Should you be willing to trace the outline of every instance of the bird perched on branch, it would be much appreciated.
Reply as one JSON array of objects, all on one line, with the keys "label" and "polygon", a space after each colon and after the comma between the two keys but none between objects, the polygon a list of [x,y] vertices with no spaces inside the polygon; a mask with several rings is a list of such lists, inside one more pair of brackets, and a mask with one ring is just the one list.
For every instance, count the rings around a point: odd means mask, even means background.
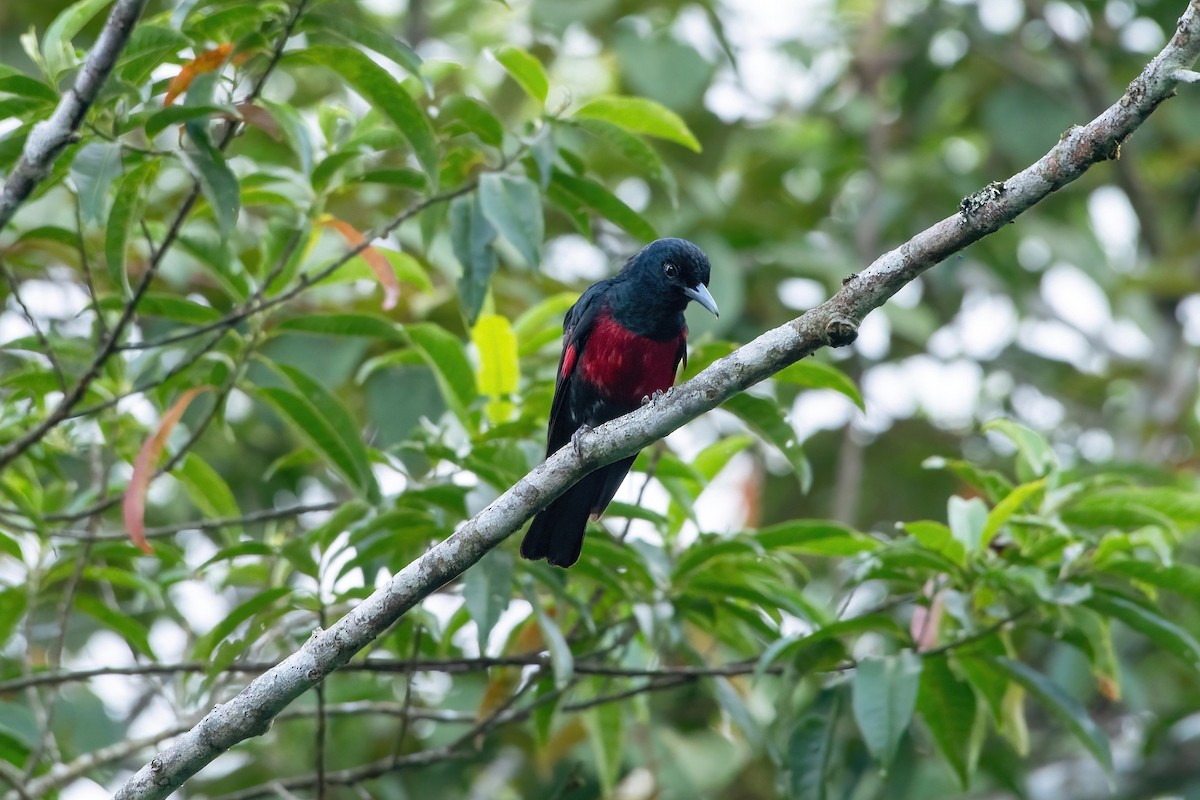
[{"label": "bird perched on branch", "polygon": [[[687,327],[683,310],[693,300],[719,317],[718,306],[709,291],[710,265],[705,253],[693,243],[675,237],[654,241],[632,257],[616,276],[590,286],[565,315],[563,347],[549,421],[547,458],[581,432],[622,416],[673,385],[680,362],[686,364]],[[636,457],[631,456],[587,474],[535,517],[521,545],[521,556],[533,560],[545,558],[554,566],[569,567],[579,559],[588,518],[598,517],[609,504]]]}]

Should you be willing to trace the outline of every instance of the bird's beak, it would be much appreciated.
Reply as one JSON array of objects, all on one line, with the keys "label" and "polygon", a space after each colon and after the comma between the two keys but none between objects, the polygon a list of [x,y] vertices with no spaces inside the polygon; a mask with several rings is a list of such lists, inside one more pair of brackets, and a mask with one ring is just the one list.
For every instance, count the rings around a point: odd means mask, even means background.
[{"label": "bird's beak", "polygon": [[716,302],[705,285],[701,283],[693,287],[684,287],[682,292],[691,299],[697,302],[716,316],[719,317],[719,310]]}]

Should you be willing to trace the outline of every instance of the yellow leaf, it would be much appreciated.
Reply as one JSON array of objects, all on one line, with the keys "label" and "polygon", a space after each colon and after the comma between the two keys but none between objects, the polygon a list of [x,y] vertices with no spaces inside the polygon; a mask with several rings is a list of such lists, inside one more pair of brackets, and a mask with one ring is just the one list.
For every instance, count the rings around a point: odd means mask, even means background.
[{"label": "yellow leaf", "polygon": [[472,340],[478,350],[479,364],[476,378],[479,393],[492,398],[487,407],[488,417],[495,423],[503,422],[511,416],[513,406],[505,399],[517,390],[519,379],[517,339],[508,320],[502,316],[494,314],[482,314],[472,331]]}]

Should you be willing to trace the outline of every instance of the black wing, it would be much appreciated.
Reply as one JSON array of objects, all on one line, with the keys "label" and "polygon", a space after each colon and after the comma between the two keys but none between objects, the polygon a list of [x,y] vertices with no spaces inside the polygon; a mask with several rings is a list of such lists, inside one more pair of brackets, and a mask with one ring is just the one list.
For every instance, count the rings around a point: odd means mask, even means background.
[{"label": "black wing", "polygon": [[[570,412],[568,397],[572,394],[573,378],[583,355],[587,340],[591,333],[596,319],[603,305],[607,281],[592,285],[565,314],[563,326],[564,335],[549,422],[547,458],[568,442],[583,420],[575,420]],[[570,353],[571,363],[567,364],[568,353]]]}]

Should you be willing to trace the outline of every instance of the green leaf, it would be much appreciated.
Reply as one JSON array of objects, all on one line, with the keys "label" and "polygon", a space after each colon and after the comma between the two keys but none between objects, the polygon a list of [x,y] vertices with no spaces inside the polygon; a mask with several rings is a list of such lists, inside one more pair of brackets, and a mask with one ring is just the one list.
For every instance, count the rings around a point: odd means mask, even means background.
[{"label": "green leaf", "polygon": [[789,737],[788,748],[788,763],[790,774],[790,800],[825,800],[830,756],[833,746],[833,739],[838,713],[836,695],[832,706],[826,714],[813,713],[807,714],[797,722]]},{"label": "green leaf", "polygon": [[725,436],[702,450],[692,461],[692,466],[708,481],[713,480],[728,464],[732,458],[754,443],[753,437],[740,435]]},{"label": "green leaf", "polygon": [[812,482],[812,470],[794,431],[785,416],[784,412],[774,400],[747,393],[740,393],[726,400],[721,407],[732,413],[744,422],[756,433],[779,450],[792,465],[803,492],[807,492]]},{"label": "green leaf", "polygon": [[289,595],[292,590],[288,587],[279,587],[258,592],[232,610],[218,622],[216,626],[197,641],[192,654],[193,659],[207,660],[212,654],[214,650],[221,644],[244,622],[263,610],[271,606],[278,600]]},{"label": "green leaf", "polygon": [[1032,497],[1045,489],[1047,482],[1046,477],[1035,481],[1023,484],[1017,487],[995,506],[988,514],[986,523],[980,536],[979,549],[983,550],[987,548],[996,534],[1007,521]]},{"label": "green leaf", "polygon": [[483,214],[494,230],[517,250],[528,266],[535,268],[539,265],[544,231],[544,223],[540,191],[534,183],[525,177],[499,173],[484,173],[479,180],[478,203]]},{"label": "green leaf", "polygon": [[151,73],[161,64],[191,43],[189,38],[174,28],[147,22],[142,22],[135,27],[118,63],[117,70],[121,77],[135,85],[140,85],[149,79]]},{"label": "green leaf", "polygon": [[521,356],[537,350],[537,344],[549,334],[551,339],[557,339],[562,333],[562,316],[578,299],[578,294],[570,292],[562,292],[544,299],[532,307],[525,310],[513,323],[513,329],[518,338]]},{"label": "green leaf", "polygon": [[1123,559],[1110,561],[1102,565],[1101,569],[1108,573],[1118,575],[1178,593],[1200,604],[1200,567],[1181,563],[1168,566],[1137,560]]},{"label": "green leaf", "polygon": [[1143,488],[1110,487],[1098,493],[1087,495],[1064,511],[1064,516],[1068,521],[1077,520],[1083,524],[1104,525],[1107,518],[1109,524],[1119,527],[1135,527],[1146,524],[1172,523],[1183,526],[1192,526],[1200,524],[1200,492],[1165,487]]},{"label": "green leaf", "polygon": [[181,481],[189,498],[204,514],[211,518],[237,518],[241,516],[241,512],[230,488],[221,475],[199,456],[193,452],[189,452],[172,474]]},{"label": "green leaf", "polygon": [[1071,731],[1111,776],[1113,765],[1108,741],[1103,732],[1087,714],[1085,709],[1060,686],[1041,674],[1022,663],[1002,656],[988,658],[987,662],[998,668],[1039,700],[1042,705]]},{"label": "green leaf", "polygon": [[1068,631],[1066,638],[1079,646],[1088,655],[1099,691],[1103,696],[1112,701],[1119,701],[1121,691],[1118,659],[1114,647],[1109,617],[1090,609],[1077,606],[1072,608],[1064,608],[1062,613],[1068,618],[1075,631]]},{"label": "green leaf", "polygon": [[278,331],[293,331],[342,337],[360,337],[390,342],[405,342],[405,338],[396,324],[386,317],[365,313],[345,313],[319,314],[308,313],[282,321],[278,327]]},{"label": "green leaf", "polygon": [[311,175],[313,167],[313,148],[312,136],[304,120],[295,108],[288,104],[274,102],[269,99],[260,97],[257,103],[266,109],[281,127],[285,139],[297,158],[302,175]]},{"label": "green leaf", "polygon": [[948,517],[949,527],[956,541],[960,542],[968,554],[978,553],[982,547],[983,535],[988,519],[988,509],[983,500],[977,497],[966,500],[957,496],[950,496],[948,503]]},{"label": "green leaf", "polygon": [[512,45],[504,45],[494,50],[494,56],[519,86],[529,95],[544,106],[548,91],[548,79],[540,62],[533,56],[522,48]]},{"label": "green leaf", "polygon": [[916,706],[922,663],[920,657],[907,650],[897,655],[868,659],[858,662],[852,684],[852,705],[854,716],[869,750],[885,771],[891,765],[900,742],[909,725]]},{"label": "green leaf", "polygon": [[526,580],[523,587],[525,596],[532,606],[545,642],[550,652],[551,664],[556,688],[565,689],[570,683],[574,674],[574,661],[573,654],[560,628],[542,607],[535,587],[531,580]]},{"label": "green leaf", "polygon": [[416,170],[405,168],[385,168],[364,171],[353,180],[357,183],[376,183],[416,190],[421,190],[425,188],[427,180],[423,173]]},{"label": "green leaf", "polygon": [[597,771],[599,775],[604,797],[611,797],[621,770],[621,757],[622,753],[624,712],[622,703],[611,702],[601,704],[588,713],[587,724],[597,763]]},{"label": "green leaf", "polygon": [[808,554],[828,556],[847,556],[876,549],[880,546],[877,541],[854,530],[833,521],[811,520],[794,520],[765,528],[754,534],[754,538],[766,550],[782,549]]},{"label": "green leaf", "polygon": [[171,105],[151,115],[146,121],[144,127],[146,136],[151,139],[170,126],[215,116],[237,116],[236,112],[232,107],[211,104],[191,105]]},{"label": "green leaf", "polygon": [[945,656],[925,657],[921,676],[917,704],[918,709],[935,742],[958,778],[962,788],[966,790],[978,756],[975,733],[977,706],[974,690],[954,674]]},{"label": "green leaf", "polygon": [[378,485],[371,469],[366,447],[363,442],[360,428],[340,400],[321,383],[299,369],[282,364],[273,364],[276,370],[285,375],[299,393],[319,414],[339,440],[354,464],[354,483],[371,502],[378,502],[380,498]]},{"label": "green leaf", "polygon": [[[428,275],[420,263],[410,254],[376,245],[372,245],[373,249],[384,256],[396,274],[398,280],[409,283],[425,291],[431,291],[433,287]],[[379,281],[379,277],[363,257],[358,254],[316,285],[322,285],[349,282],[360,280]]]},{"label": "green leaf", "polygon": [[[182,149],[181,154],[194,178],[199,182],[203,193],[212,210],[222,237],[227,240],[235,229],[241,206],[240,186],[237,178],[229,167],[222,153],[211,143],[206,122],[192,120],[183,124],[193,147]],[[188,100],[201,99],[204,93],[189,90]],[[200,82],[200,78],[212,77],[205,74],[192,84],[194,88]]]},{"label": "green leaf", "polygon": [[[20,562],[23,558],[22,551],[19,542],[14,538],[12,533],[0,529],[0,554],[6,554]],[[4,644],[0,639],[0,647]]]},{"label": "green leaf", "polygon": [[437,143],[433,130],[425,114],[399,83],[385,70],[360,51],[350,47],[315,45],[288,57],[327,67],[341,75],[354,90],[391,120],[408,141],[433,186],[437,186],[439,173]]},{"label": "green leaf", "polygon": [[[145,202],[143,187],[148,183],[152,183],[157,175],[160,161],[155,159],[143,163],[126,174],[118,186],[112,209],[107,222],[105,242],[105,257],[109,275],[116,286],[127,287],[128,283],[125,267],[126,244],[135,219],[141,218]],[[144,303],[139,306],[140,313],[149,313]]]},{"label": "green leaf", "polygon": [[982,491],[991,503],[997,503],[1011,492],[1014,484],[1003,475],[993,470],[984,470],[969,462],[956,459],[947,459],[941,456],[931,456],[922,461],[922,468],[933,470],[947,470],[966,483]]},{"label": "green leaf", "polygon": [[664,184],[669,188],[673,187],[673,182],[669,180],[661,159],[657,153],[639,137],[629,133],[616,124],[600,119],[582,119],[575,122],[577,126],[608,145],[638,168],[639,172],[648,178]]},{"label": "green leaf", "polygon": [[58,14],[48,27],[42,39],[41,52],[51,83],[57,84],[57,78],[64,71],[74,66],[77,60],[71,41],[83,28],[106,7],[111,4],[112,0],[80,0]]},{"label": "green leaf", "polygon": [[480,656],[488,655],[488,639],[501,614],[509,604],[512,594],[513,559],[511,553],[500,550],[493,550],[485,555],[478,563],[467,571],[463,579],[463,595],[466,607],[477,628],[477,637]]},{"label": "green leaf", "polygon": [[460,301],[469,321],[475,322],[486,298],[491,277],[497,267],[497,256],[491,245],[496,236],[496,232],[485,216],[480,202],[475,195],[458,198],[452,202],[449,209],[451,228],[450,233],[453,252],[462,266],[462,275],[459,281]]},{"label": "green leaf", "polygon": [[145,626],[134,618],[108,606],[105,602],[96,596],[80,592],[74,598],[75,607],[91,616],[116,633],[141,653],[153,661],[157,659],[149,643],[149,631]]},{"label": "green leaf", "polygon": [[1160,647],[1176,655],[1194,669],[1200,669],[1200,643],[1186,630],[1154,610],[1138,604],[1117,593],[1096,588],[1092,597],[1084,601],[1084,605],[1101,613],[1119,620],[1131,628],[1144,635]]},{"label": "green leaf", "polygon": [[960,566],[966,565],[966,549],[962,542],[956,539],[948,526],[936,521],[916,521],[903,524],[904,530],[914,537],[922,547],[944,556]]},{"label": "green leaf", "polygon": [[740,538],[722,539],[714,539],[710,537],[702,537],[686,549],[678,560],[672,573],[672,583],[680,584],[682,578],[709,564],[715,559],[722,559],[728,556],[740,556],[755,557],[758,551],[749,543]]},{"label": "green leaf", "polygon": [[198,574],[203,573],[209,566],[234,559],[243,556],[252,556],[267,557],[275,554],[271,547],[261,542],[249,541],[242,541],[237,544],[223,548],[200,565],[194,570]]},{"label": "green leaf", "polygon": [[345,443],[309,401],[301,395],[279,387],[257,387],[256,394],[268,402],[294,429],[304,439],[325,455],[331,464],[343,477],[349,485],[365,492],[365,487],[360,483],[362,479],[356,459],[350,454]]},{"label": "green leaf", "polygon": [[700,152],[701,146],[684,121],[674,112],[654,101],[637,97],[608,95],[594,98],[575,112],[574,117],[582,119],[590,118],[606,120],[630,132],[653,136],[678,143],[696,152]]},{"label": "green leaf", "polygon": [[27,602],[27,594],[23,589],[9,588],[0,591],[0,646],[5,645],[20,623],[24,615]]},{"label": "green leaf", "polygon": [[502,145],[504,133],[502,124],[489,108],[478,100],[462,94],[453,94],[446,98],[442,103],[438,121],[439,125],[448,125],[454,123],[461,123],[462,128],[476,134],[483,143],[496,147]]},{"label": "green leaf", "polygon": [[464,423],[470,425],[467,410],[477,397],[474,372],[467,357],[463,343],[451,333],[433,323],[419,323],[403,327],[404,331],[412,345],[433,370],[439,387],[448,405]]},{"label": "green leaf", "polygon": [[1046,475],[1057,466],[1057,459],[1048,442],[1039,434],[1026,427],[1007,419],[994,419],[983,426],[983,431],[995,431],[1005,436],[1017,447],[1019,457],[1017,466],[1019,478],[1024,482]]},{"label": "green leaf", "polygon": [[[136,306],[139,317],[156,318],[195,325],[203,325],[221,318],[221,314],[217,309],[199,302],[176,295],[153,292],[147,292]],[[99,304],[102,310],[110,312],[118,312],[123,309],[126,301],[123,297],[111,295],[102,299]]]},{"label": "green leaf", "polygon": [[648,242],[659,237],[654,228],[640,215],[604,187],[590,179],[577,177],[556,169],[552,177],[552,187],[558,187],[579,202],[593,209],[637,239]]},{"label": "green leaf", "polygon": [[41,81],[20,73],[0,75],[0,93],[15,95],[40,101],[39,106],[58,103],[59,97],[52,87]]},{"label": "green leaf", "polygon": [[76,153],[70,167],[69,173],[78,193],[81,214],[85,223],[98,223],[103,221],[109,188],[121,173],[121,146],[113,142],[99,142],[93,141],[86,144]]},{"label": "green leaf", "polygon": [[860,392],[852,379],[839,369],[829,364],[813,360],[803,360],[789,366],[775,375],[776,380],[815,389],[831,389],[844,395],[854,402],[859,408],[865,411],[865,405]]},{"label": "green leaf", "polygon": [[478,393],[490,397],[486,410],[490,420],[496,425],[510,418],[514,406],[507,398],[517,391],[519,376],[518,352],[516,337],[507,319],[499,314],[483,314],[472,330],[472,340],[479,354],[479,369],[477,375]]},{"label": "green leaf", "polygon": [[782,658],[795,661],[816,645],[836,639],[841,636],[866,632],[876,632],[898,638],[905,634],[891,618],[878,614],[870,614],[828,623],[806,635],[789,636],[778,639],[769,646],[760,657],[754,673],[755,679],[761,678],[774,662]]},{"label": "green leaf", "polygon": [[320,11],[310,11],[303,14],[298,28],[303,31],[324,33],[332,32],[341,36],[352,43],[361,45],[388,58],[414,76],[420,78],[422,62],[421,57],[405,43],[391,35],[384,29],[363,24],[356,19],[354,15],[342,13],[328,13]]}]

